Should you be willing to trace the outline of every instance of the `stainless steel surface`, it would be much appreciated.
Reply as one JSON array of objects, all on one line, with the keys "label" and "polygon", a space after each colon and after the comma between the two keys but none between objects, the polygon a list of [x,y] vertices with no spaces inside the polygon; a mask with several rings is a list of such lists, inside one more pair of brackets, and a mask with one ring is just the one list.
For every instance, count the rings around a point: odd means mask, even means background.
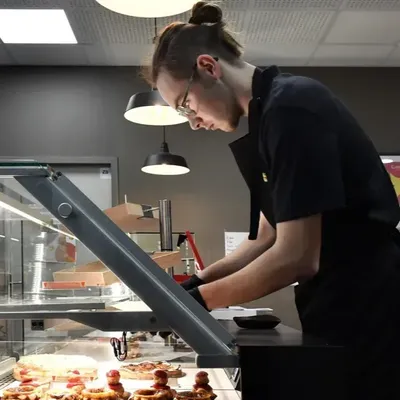
[{"label": "stainless steel surface", "polygon": [[4,158],[0,158],[0,176],[41,176],[45,177],[51,175],[51,170],[49,166],[45,164],[40,164],[39,162],[32,160],[16,160]]},{"label": "stainless steel surface", "polygon": [[[170,200],[165,199],[159,201],[160,219],[160,239],[161,251],[173,251],[172,230],[171,202]],[[169,267],[167,272],[172,278],[174,275],[174,267]]]},{"label": "stainless steel surface", "polygon": [[172,234],[172,229],[171,206],[171,201],[166,199],[159,201],[159,209],[160,231],[161,247],[161,251],[173,251]]},{"label": "stainless steel surface", "polygon": [[81,323],[85,325],[105,332],[110,331],[166,331],[170,330],[169,324],[164,320],[158,319],[152,311],[132,311],[134,312],[114,310],[116,311],[94,310],[67,310],[51,311],[41,310],[39,311],[14,311],[0,312],[0,319],[14,320],[23,319],[69,319]]},{"label": "stainless steel surface", "polygon": [[84,309],[84,310],[101,309],[105,309],[105,304],[104,300],[97,298],[77,299],[72,297],[68,298],[54,299],[44,300],[14,299],[4,297],[0,297],[0,314],[9,313],[7,312],[16,313],[22,312],[28,314],[34,311],[62,311]]}]

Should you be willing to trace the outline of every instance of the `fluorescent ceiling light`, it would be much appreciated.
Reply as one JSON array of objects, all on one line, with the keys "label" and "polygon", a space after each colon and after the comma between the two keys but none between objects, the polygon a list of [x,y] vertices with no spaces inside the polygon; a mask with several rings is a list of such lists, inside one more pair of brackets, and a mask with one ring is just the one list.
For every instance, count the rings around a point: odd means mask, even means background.
[{"label": "fluorescent ceiling light", "polygon": [[21,44],[76,44],[77,42],[64,10],[52,9],[0,9],[0,38],[4,43]]},{"label": "fluorescent ceiling light", "polygon": [[154,18],[170,16],[180,14],[191,9],[198,0],[96,0],[99,4],[113,11],[118,13],[135,17]]},{"label": "fluorescent ceiling light", "polygon": [[385,164],[388,164],[393,162],[393,159],[387,158],[382,158],[382,162]]}]

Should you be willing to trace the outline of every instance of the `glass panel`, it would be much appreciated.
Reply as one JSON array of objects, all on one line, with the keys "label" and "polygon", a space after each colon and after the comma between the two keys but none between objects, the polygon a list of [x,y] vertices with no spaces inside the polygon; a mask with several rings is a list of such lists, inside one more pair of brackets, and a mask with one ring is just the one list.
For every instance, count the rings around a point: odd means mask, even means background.
[{"label": "glass panel", "polygon": [[[174,251],[180,251],[181,255],[181,262],[179,266],[174,267],[174,273],[177,274],[192,274],[195,272],[195,268],[193,254],[187,241],[180,245],[180,247],[177,246],[180,235],[184,234],[184,232],[173,232],[173,238],[172,242]],[[160,232],[138,232],[130,234],[131,239],[135,241],[142,249],[148,252],[160,251]],[[196,234],[192,233],[193,238],[195,242],[195,235]]]},{"label": "glass panel", "polygon": [[86,282],[81,276],[74,274],[79,266],[98,261],[96,257],[81,243],[45,208],[26,190],[13,178],[1,176],[0,181],[0,307],[22,304],[27,307],[32,304],[38,309],[41,304],[44,309],[58,308],[63,304],[78,304],[92,303],[94,309],[98,303],[112,304],[116,301],[128,299],[137,299],[132,292],[100,263],[98,267],[105,272],[96,275],[92,281]]},{"label": "glass panel", "polygon": [[[127,359],[121,362],[114,357],[113,350],[108,339],[96,338],[89,338],[82,340],[59,342],[3,342],[0,346],[0,367],[3,378],[0,382],[0,390],[19,386],[22,379],[29,378],[47,384],[42,388],[46,392],[56,389],[65,389],[69,381],[76,380],[79,375],[81,383],[87,387],[99,388],[103,387],[108,388],[108,380],[106,374],[111,370],[118,370],[130,363],[151,362],[155,363],[161,361],[170,364],[170,368],[177,370],[179,377],[168,379],[168,384],[172,389],[177,391],[192,390],[196,381],[195,376],[200,370],[195,366],[195,352],[183,352],[175,351],[173,347],[167,346],[162,342],[157,342],[148,337],[140,341],[136,340],[131,336],[128,347],[130,349],[137,348],[143,354],[143,358]],[[220,400],[236,400],[240,397],[234,389],[227,373],[224,369],[202,369],[208,373],[209,384]],[[123,386],[125,391],[132,393],[137,390],[150,388],[154,382],[152,372],[148,373],[146,379],[134,379],[121,373],[122,376],[120,382]],[[26,360],[29,356],[29,365],[41,364],[40,377],[35,370],[25,365],[21,366]],[[118,341],[118,336],[113,339]]]}]

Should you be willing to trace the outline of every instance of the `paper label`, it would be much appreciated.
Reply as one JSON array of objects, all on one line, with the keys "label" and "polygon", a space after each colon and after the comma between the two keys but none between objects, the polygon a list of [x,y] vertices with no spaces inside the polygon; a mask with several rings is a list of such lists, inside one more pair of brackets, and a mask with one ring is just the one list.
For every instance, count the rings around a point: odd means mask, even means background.
[{"label": "paper label", "polygon": [[109,168],[100,168],[100,179],[111,179],[111,169]]},{"label": "paper label", "polygon": [[234,251],[245,239],[247,239],[249,234],[246,232],[225,232],[225,255],[227,255]]}]

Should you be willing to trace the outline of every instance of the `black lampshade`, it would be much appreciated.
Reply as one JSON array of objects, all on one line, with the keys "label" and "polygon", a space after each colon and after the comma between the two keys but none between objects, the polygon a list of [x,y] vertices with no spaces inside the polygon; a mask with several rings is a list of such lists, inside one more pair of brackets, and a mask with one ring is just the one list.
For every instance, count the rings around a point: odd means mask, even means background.
[{"label": "black lampshade", "polygon": [[147,157],[141,170],[146,173],[157,175],[181,175],[190,172],[190,170],[184,157],[178,155],[172,154],[169,151],[168,144],[164,141],[161,146],[160,152],[158,153],[152,154]]},{"label": "black lampshade", "polygon": [[124,116],[128,120],[132,122],[145,125],[162,126],[166,126],[179,124],[187,122],[187,118],[183,117],[173,108],[168,105],[163,99],[157,90],[153,90],[148,92],[139,92],[130,97]]}]

